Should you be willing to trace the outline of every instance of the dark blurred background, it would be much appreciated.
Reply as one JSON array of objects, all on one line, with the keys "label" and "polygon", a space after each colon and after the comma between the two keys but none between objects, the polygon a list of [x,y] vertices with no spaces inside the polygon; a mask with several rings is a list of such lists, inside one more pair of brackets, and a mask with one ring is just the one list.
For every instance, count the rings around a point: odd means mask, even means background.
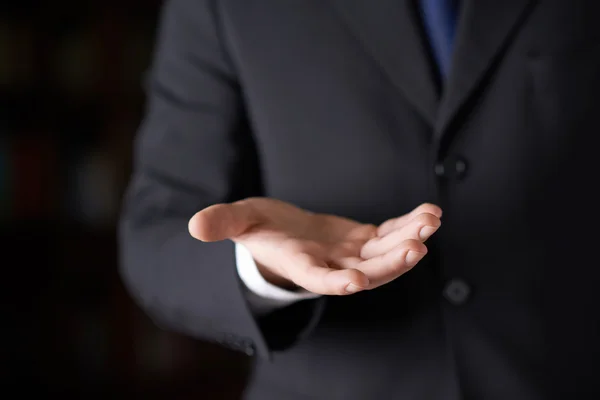
[{"label": "dark blurred background", "polygon": [[8,332],[2,359],[5,388],[17,387],[20,392],[41,390],[73,398],[102,397],[192,399],[238,399],[248,370],[248,360],[245,356],[205,343],[160,330],[137,308],[123,288],[117,272],[117,249],[115,229],[122,195],[129,176],[132,141],[144,110],[143,77],[150,61],[161,0],[54,1],[2,0],[0,4],[0,178],[1,264],[6,298],[3,302],[4,332]]}]

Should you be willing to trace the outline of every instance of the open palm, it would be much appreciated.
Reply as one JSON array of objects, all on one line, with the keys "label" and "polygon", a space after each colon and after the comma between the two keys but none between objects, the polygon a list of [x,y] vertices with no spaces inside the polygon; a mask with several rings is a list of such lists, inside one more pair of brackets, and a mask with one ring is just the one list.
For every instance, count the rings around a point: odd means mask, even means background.
[{"label": "open palm", "polygon": [[193,237],[203,241],[216,241],[228,239],[243,245],[249,250],[265,278],[280,287],[298,286],[317,294],[336,295],[351,294],[362,290],[375,288],[395,279],[416,265],[427,252],[424,241],[440,227],[441,210],[433,204],[423,204],[407,214],[387,221],[379,226],[364,224],[345,218],[326,214],[315,214],[278,200],[267,198],[250,198],[235,203],[214,205],[199,212],[190,220],[189,229]]}]

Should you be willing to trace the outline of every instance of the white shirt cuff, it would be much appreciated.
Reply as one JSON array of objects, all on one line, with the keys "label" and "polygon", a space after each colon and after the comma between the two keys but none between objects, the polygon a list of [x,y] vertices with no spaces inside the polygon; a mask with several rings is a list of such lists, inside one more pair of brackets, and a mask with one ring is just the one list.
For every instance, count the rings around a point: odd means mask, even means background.
[{"label": "white shirt cuff", "polygon": [[318,298],[320,295],[304,290],[291,291],[280,288],[266,281],[261,274],[249,250],[243,245],[236,243],[235,248],[236,262],[238,274],[243,283],[250,293],[247,298],[253,311],[257,313],[264,313],[290,305],[301,300]]}]

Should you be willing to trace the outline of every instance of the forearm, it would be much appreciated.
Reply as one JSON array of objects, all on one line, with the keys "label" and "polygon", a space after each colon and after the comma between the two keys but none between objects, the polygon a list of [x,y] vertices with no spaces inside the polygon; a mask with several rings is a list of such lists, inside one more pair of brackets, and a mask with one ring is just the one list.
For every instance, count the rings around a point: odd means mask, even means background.
[{"label": "forearm", "polygon": [[[266,356],[268,348],[277,348],[277,337],[284,337],[282,343],[291,344],[305,326],[310,326],[316,315],[313,305],[301,306],[307,313],[289,314],[283,310],[258,319],[250,311],[235,264],[235,248],[232,242],[203,243],[191,237],[188,231],[188,221],[198,211],[213,204],[259,195],[261,190],[258,156],[245,115],[245,109],[234,69],[229,64],[225,46],[219,40],[218,23],[210,2],[203,0],[171,0],[165,4],[161,20],[156,51],[146,88],[148,96],[147,111],[135,142],[134,173],[126,194],[120,226],[121,273],[132,295],[157,324],[195,337],[212,340],[246,351],[248,342],[253,342],[260,354]],[[285,329],[279,326],[279,320],[287,323]]]},{"label": "forearm", "polygon": [[231,242],[221,242],[209,244],[199,242],[191,238],[187,230],[187,218],[175,216],[158,216],[152,220],[142,213],[137,213],[133,210],[138,202],[134,201],[125,211],[120,227],[121,269],[123,278],[131,294],[157,325],[198,338],[220,342],[242,342],[249,339],[264,352],[265,345],[260,337],[259,330],[254,318],[248,309],[235,268],[234,248]]},{"label": "forearm", "polygon": [[121,273],[130,293],[158,326],[204,340],[214,341],[251,355],[255,350],[265,358],[271,350],[283,350],[292,345],[305,333],[312,329],[319,319],[324,300],[290,301],[283,304],[276,301],[265,309],[265,298],[249,291],[239,277],[235,264],[235,245],[229,241],[210,243],[198,242],[190,236],[186,228],[188,222],[180,218],[146,223],[126,215],[122,221],[120,230],[121,250]]}]

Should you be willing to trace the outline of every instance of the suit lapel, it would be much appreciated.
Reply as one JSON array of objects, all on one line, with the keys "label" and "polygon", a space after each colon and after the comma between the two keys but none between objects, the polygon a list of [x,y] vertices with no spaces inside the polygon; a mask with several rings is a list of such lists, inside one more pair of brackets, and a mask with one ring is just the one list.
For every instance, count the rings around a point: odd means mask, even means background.
[{"label": "suit lapel", "polygon": [[433,127],[435,123],[439,97],[436,87],[433,72],[414,11],[411,0],[332,0],[335,4],[344,21],[362,44],[365,49],[377,61],[391,81],[405,96],[423,118]]},{"label": "suit lapel", "polygon": [[440,106],[435,126],[435,136],[439,138],[444,134],[453,119],[498,59],[509,42],[511,37],[533,4],[536,0],[463,0],[463,7],[459,23],[452,65]]}]

